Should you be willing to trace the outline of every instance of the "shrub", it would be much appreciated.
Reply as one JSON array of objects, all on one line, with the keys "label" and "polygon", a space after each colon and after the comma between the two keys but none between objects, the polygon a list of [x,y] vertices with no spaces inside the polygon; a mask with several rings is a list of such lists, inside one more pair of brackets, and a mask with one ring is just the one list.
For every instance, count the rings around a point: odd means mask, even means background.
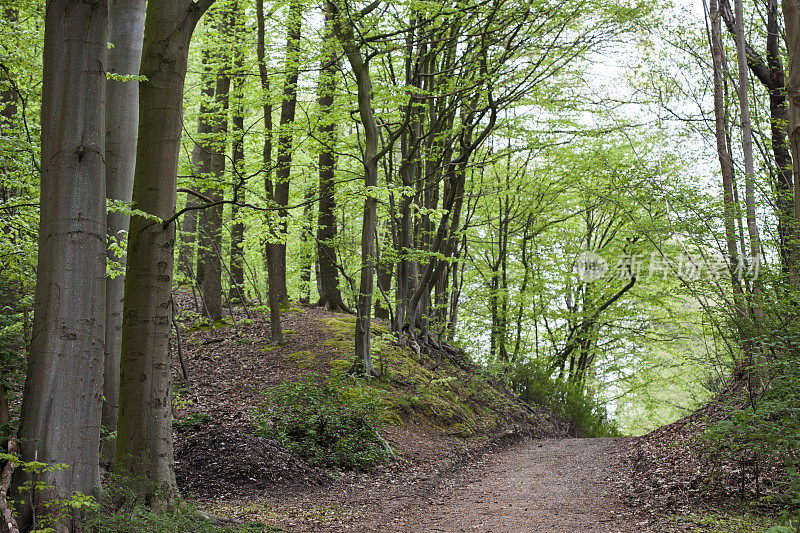
[{"label": "shrub", "polygon": [[388,460],[392,453],[377,431],[386,423],[385,404],[376,391],[357,382],[349,382],[345,380],[323,380],[319,375],[313,374],[301,381],[284,383],[266,390],[266,400],[253,411],[257,426],[256,435],[277,440],[313,464],[345,469],[368,470]]},{"label": "shrub", "polygon": [[530,360],[514,364],[506,374],[506,378],[510,383],[511,387],[526,403],[543,407],[551,411],[567,425],[571,434],[593,437],[618,436],[620,432],[608,418],[605,408],[600,405],[579,386],[574,386],[552,378],[546,368],[537,362]]},{"label": "shrub", "polygon": [[99,504],[81,523],[82,528],[90,531],[124,533],[251,533],[282,530],[272,528],[260,523],[229,525],[220,525],[213,522],[201,511],[195,503],[183,500],[169,504],[159,496],[155,510],[138,496],[135,487],[142,482],[129,477],[113,475],[103,485],[99,500]]}]

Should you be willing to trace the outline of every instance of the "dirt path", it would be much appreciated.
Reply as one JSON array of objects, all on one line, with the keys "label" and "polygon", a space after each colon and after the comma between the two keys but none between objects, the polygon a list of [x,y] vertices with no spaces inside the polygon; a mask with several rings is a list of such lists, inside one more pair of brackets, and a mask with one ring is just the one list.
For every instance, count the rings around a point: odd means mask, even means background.
[{"label": "dirt path", "polygon": [[637,532],[646,530],[645,523],[637,522],[617,499],[613,485],[606,480],[614,477],[613,466],[623,439],[550,439],[525,442],[500,453],[492,454],[445,480],[421,502],[399,501],[397,505],[384,508],[368,529],[375,531],[514,532]]}]

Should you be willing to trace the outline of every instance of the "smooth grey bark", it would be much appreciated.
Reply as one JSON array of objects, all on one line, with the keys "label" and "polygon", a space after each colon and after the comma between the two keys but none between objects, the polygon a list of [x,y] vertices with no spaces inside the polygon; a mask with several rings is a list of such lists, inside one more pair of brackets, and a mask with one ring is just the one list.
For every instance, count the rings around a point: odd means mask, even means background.
[{"label": "smooth grey bark", "polygon": [[[212,126],[209,117],[214,96],[215,82],[215,76],[209,64],[210,60],[208,50],[204,50],[202,54],[201,95],[198,113],[197,133],[191,155],[192,179],[193,186],[197,192],[199,182],[210,169],[211,150],[206,146],[208,138],[212,132]],[[198,210],[194,209],[186,212],[183,218],[179,264],[184,275],[195,283],[199,283],[196,257],[198,216]],[[187,193],[186,203],[187,207],[200,205],[200,200],[194,195]]]},{"label": "smooth grey bark", "polygon": [[[272,113],[273,109],[271,100],[270,83],[265,54],[266,41],[264,0],[257,0],[256,5],[257,29],[257,44],[256,48],[259,71],[259,79],[261,83],[263,103],[264,136],[262,154],[265,191],[268,199],[272,199],[274,191],[272,180]],[[269,243],[264,241],[264,268],[269,272]],[[269,218],[265,222],[269,225]],[[266,283],[269,284],[269,276]],[[277,324],[278,330],[281,324]]]},{"label": "smooth grey bark", "polygon": [[[226,153],[228,133],[229,94],[231,85],[230,64],[231,57],[227,45],[223,45],[223,50],[216,56],[219,61],[214,92],[214,101],[213,112],[208,118],[210,122],[210,138],[203,148],[209,151],[209,174],[204,191],[205,197],[216,205],[203,208],[199,216],[198,231],[199,246],[198,251],[198,279],[201,284],[201,292],[208,318],[213,321],[219,320],[223,317],[222,260],[222,247],[223,201],[225,185]],[[227,40],[233,30],[230,10],[219,11],[218,33]]]},{"label": "smooth grey bark", "polygon": [[[759,231],[757,225],[755,207],[755,179],[753,157],[753,144],[748,92],[749,92],[749,75],[745,39],[742,0],[734,0],[736,23],[737,60],[739,79],[739,90],[740,116],[742,128],[742,143],[745,168],[745,206],[750,247],[751,263],[763,260],[760,256],[761,250]],[[756,278],[753,282],[753,296],[757,299],[759,298],[761,282]],[[762,314],[760,303],[755,302],[756,315]]]},{"label": "smooth grey bark", "polygon": [[[149,505],[158,506],[162,497],[169,506],[179,495],[174,473],[171,397],[171,359],[169,349],[171,288],[175,240],[175,225],[161,223],[136,215],[130,223],[122,344],[119,425],[115,463],[115,472],[140,480],[133,488]],[[182,105],[190,39],[197,22],[214,0],[148,0],[141,71],[148,81],[140,83],[140,117],[133,199],[138,209],[165,221],[175,212],[178,158],[182,126]]]},{"label": "smooth grey bark", "polygon": [[[774,189],[779,241],[783,269],[789,280],[796,276],[799,261],[797,245],[793,236],[796,230],[794,222],[794,191],[792,173],[792,158],[787,140],[788,108],[786,89],[786,78],[783,62],[783,52],[780,45],[782,38],[779,22],[777,0],[766,0],[766,46],[764,59],[745,38],[744,44],[749,69],[767,91],[769,95],[771,146],[776,167]],[[719,11],[730,33],[737,36],[737,25],[728,0],[720,0]]]},{"label": "smooth grey bark", "polygon": [[[265,45],[265,20],[263,0],[257,0],[257,18],[258,34],[257,53],[259,65],[259,75],[264,97],[263,114],[265,126],[264,141],[262,154],[265,176],[265,190],[269,199],[274,200],[274,188],[271,177],[272,173],[272,109],[269,78],[266,66]],[[281,276],[278,267],[278,249],[267,240],[264,247],[265,251],[265,260],[268,278],[268,303],[270,311],[270,328],[272,341],[281,344],[284,340],[281,323],[280,308],[280,290],[272,287],[279,288]],[[265,221],[272,231],[273,222],[269,218]],[[283,281],[285,287],[285,271]]]},{"label": "smooth grey bark", "polygon": [[[723,78],[723,71],[724,51],[722,45],[720,16],[716,0],[711,0],[710,6],[714,91],[715,132],[718,157],[722,174],[723,194],[723,213],[727,252],[731,261],[735,264],[738,260],[736,237],[736,231],[734,223],[736,216],[736,206],[734,202],[733,185],[734,169],[726,138],[726,113],[724,101]],[[731,279],[735,303],[739,313],[744,313],[744,304],[742,300],[742,288],[737,276],[732,274]]]},{"label": "smooth grey bark", "polygon": [[[127,202],[131,201],[136,158],[136,151],[138,128],[138,79],[129,79],[125,81],[107,80],[105,108],[106,132],[105,156],[106,178],[106,194],[108,198]],[[108,52],[108,72],[126,76],[138,76],[141,59],[146,0],[109,0],[108,41],[114,45]],[[104,370],[102,424],[106,431],[113,434],[117,429],[119,386],[119,375],[124,287],[124,275],[106,279],[105,365]],[[107,213],[108,236],[120,238],[128,231],[129,218],[121,213]],[[113,462],[116,445],[115,439],[106,437],[101,446],[101,464],[108,468]],[[124,260],[124,257],[116,257],[109,251],[112,260]]]},{"label": "smooth grey bark", "polygon": [[[75,490],[92,495],[100,484],[98,453],[100,442],[105,324],[106,258],[105,110],[107,22],[108,6],[106,1],[49,0],[46,7],[42,104],[40,223],[33,334],[23,399],[19,432],[22,460],[68,464],[69,468],[35,477],[55,488],[34,494],[32,503],[37,507],[52,499],[67,497]],[[33,517],[28,494],[24,497],[28,504],[19,508],[21,529],[30,528]],[[76,516],[72,515],[56,528],[60,531],[78,531]],[[14,485],[17,489],[27,476],[18,468]]]},{"label": "smooth grey bark", "polygon": [[299,302],[305,304],[310,304],[311,298],[311,271],[316,259],[316,246],[310,242],[313,234],[314,210],[313,206],[317,191],[313,185],[309,185],[306,189],[304,196],[303,223],[303,227],[300,239],[301,243],[300,266],[300,295]]}]

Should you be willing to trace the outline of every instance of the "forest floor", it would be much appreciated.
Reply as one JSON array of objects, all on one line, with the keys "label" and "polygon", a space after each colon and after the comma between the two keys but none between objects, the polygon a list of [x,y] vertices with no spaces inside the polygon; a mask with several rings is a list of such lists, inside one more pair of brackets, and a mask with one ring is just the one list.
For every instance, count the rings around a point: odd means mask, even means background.
[{"label": "forest floor", "polygon": [[[386,354],[386,369],[393,379],[372,385],[382,390],[403,418],[381,430],[384,438],[396,453],[396,459],[369,472],[338,471],[309,463],[275,441],[253,436],[253,408],[263,401],[264,390],[284,382],[341,372],[349,359],[351,317],[308,307],[289,310],[284,316],[287,344],[275,347],[267,341],[268,323],[260,312],[236,310],[236,322],[206,327],[189,312],[181,317],[182,351],[190,380],[177,388],[174,402],[176,473],[182,492],[211,513],[245,523],[261,522],[265,531],[378,531],[382,532],[461,531],[643,532],[652,531],[757,531],[749,528],[705,529],[669,516],[689,516],[695,509],[699,471],[686,448],[674,444],[689,437],[684,424],[676,422],[644,438],[591,439],[567,438],[565,428],[545,412],[523,406],[502,386],[466,366],[428,356],[410,360]],[[173,371],[177,382],[184,378],[176,356]],[[185,294],[177,300],[184,311],[192,307]]]},{"label": "forest floor", "polygon": [[409,532],[642,532],[663,530],[652,529],[648,520],[638,517],[621,499],[615,484],[609,478],[617,475],[615,469],[624,439],[562,439],[528,440],[483,453],[470,455],[469,459],[443,471],[417,472],[413,467],[399,476],[366,477],[356,484],[351,480],[289,496],[249,500],[248,506],[233,502],[222,507],[247,509],[247,517],[264,519],[289,531],[306,532],[318,531]]}]

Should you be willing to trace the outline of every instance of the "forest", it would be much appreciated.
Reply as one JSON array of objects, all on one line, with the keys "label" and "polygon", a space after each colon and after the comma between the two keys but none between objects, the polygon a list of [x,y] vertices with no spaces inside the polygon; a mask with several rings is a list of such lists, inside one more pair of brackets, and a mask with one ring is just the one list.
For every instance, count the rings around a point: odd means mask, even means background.
[{"label": "forest", "polygon": [[[461,530],[409,504],[404,526],[364,521],[388,513],[333,497],[334,487],[370,485],[380,501],[379,472],[409,481],[433,464],[445,485],[461,486],[450,452],[468,449],[527,466],[539,458],[513,455],[543,436],[558,466],[571,438],[586,456],[615,455],[620,464],[598,463],[594,473],[615,478],[631,515],[608,531],[800,531],[800,3],[788,0],[321,0],[1,0],[0,22],[0,531],[390,531]],[[332,504],[288,519],[289,502],[258,515],[253,492],[282,503],[302,495]],[[210,490],[225,477],[250,480],[230,493]],[[596,530],[540,516],[557,531]],[[538,531],[537,527],[506,520],[497,531]],[[317,480],[321,488],[298,488],[299,478]],[[226,442],[239,442],[240,452],[220,451]]]}]

